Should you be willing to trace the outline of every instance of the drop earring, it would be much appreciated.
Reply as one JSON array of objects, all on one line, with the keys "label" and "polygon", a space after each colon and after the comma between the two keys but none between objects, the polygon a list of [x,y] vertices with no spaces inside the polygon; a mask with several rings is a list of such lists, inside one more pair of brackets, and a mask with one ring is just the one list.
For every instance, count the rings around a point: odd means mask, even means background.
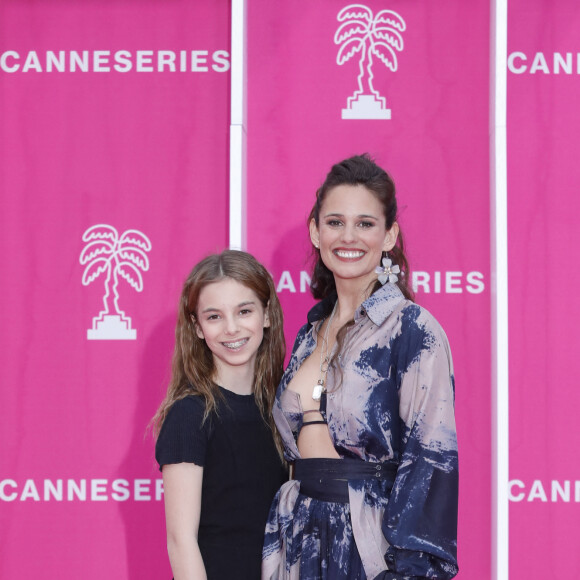
[{"label": "drop earring", "polygon": [[382,259],[381,264],[383,265],[375,267],[375,273],[378,274],[378,278],[379,282],[383,285],[387,282],[391,283],[395,283],[399,280],[397,274],[401,273],[398,265],[392,263],[392,260],[386,255]]}]

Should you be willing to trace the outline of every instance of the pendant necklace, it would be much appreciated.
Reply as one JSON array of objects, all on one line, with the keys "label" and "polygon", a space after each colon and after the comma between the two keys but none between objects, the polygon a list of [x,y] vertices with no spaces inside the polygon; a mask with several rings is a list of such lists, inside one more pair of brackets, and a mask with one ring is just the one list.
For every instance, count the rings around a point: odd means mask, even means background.
[{"label": "pendant necklace", "polygon": [[324,382],[327,373],[330,360],[330,354],[328,351],[328,339],[330,330],[337,308],[337,301],[328,320],[327,327],[325,330],[322,340],[320,356],[320,377],[312,392],[312,399],[315,401],[319,401],[324,390]]}]

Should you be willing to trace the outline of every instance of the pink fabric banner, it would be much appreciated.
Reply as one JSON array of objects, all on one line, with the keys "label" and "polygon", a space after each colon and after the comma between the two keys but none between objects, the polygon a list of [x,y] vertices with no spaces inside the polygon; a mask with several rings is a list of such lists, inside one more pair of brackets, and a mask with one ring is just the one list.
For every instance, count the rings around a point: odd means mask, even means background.
[{"label": "pink fabric banner", "polygon": [[289,349],[313,302],[308,292],[309,250],[306,221],[316,191],[333,163],[356,153],[369,152],[392,173],[398,188],[401,211],[401,226],[405,233],[418,300],[440,320],[450,339],[455,365],[460,464],[459,578],[490,580],[490,480],[489,167],[488,140],[489,98],[489,13],[487,3],[446,2],[435,5],[397,0],[364,2],[364,9],[374,16],[387,8],[400,25],[400,41],[392,51],[371,36],[364,50],[347,57],[353,46],[339,31],[338,13],[350,4],[332,1],[292,4],[256,0],[249,3],[248,228],[248,249],[262,259],[274,273],[284,308]]},{"label": "pink fabric banner", "polygon": [[559,2],[514,0],[510,3],[508,45],[508,181],[509,203],[510,460],[510,578],[517,580],[532,578],[575,578],[580,567],[579,540],[580,499],[579,432],[577,416],[580,403],[577,384],[580,367],[576,327],[580,318],[580,308],[573,292],[580,284],[580,273],[576,265],[579,239],[577,217],[580,207],[577,185],[580,180],[578,157],[580,79],[580,50],[577,31],[580,26],[580,6],[571,0]]},{"label": "pink fabric banner", "polygon": [[166,552],[161,477],[153,458],[153,441],[145,436],[146,427],[164,393],[168,381],[177,303],[183,280],[196,260],[227,245],[227,189],[229,102],[229,5],[220,1],[176,2],[0,2],[1,204],[1,296],[0,364],[2,371],[0,414],[1,459],[0,464],[0,578],[131,578],[171,578]]},{"label": "pink fabric banner", "polygon": [[[227,246],[227,211],[230,4],[211,1],[75,3],[0,0],[0,220],[1,364],[0,413],[0,578],[169,578],[160,477],[153,459],[153,443],[143,435],[168,382],[177,299],[183,279],[198,258]],[[459,578],[490,579],[490,443],[489,100],[489,11],[487,3],[449,2],[435,6],[401,0],[364,2],[371,14],[390,9],[401,23],[401,41],[389,50],[374,40],[376,52],[350,53],[336,16],[350,4],[325,1],[295,5],[255,0],[249,1],[248,248],[272,270],[285,311],[288,349],[311,304],[306,219],[317,189],[332,163],[356,153],[370,152],[395,178],[417,300],[437,317],[449,335],[455,363],[460,469]],[[575,37],[580,17],[576,2],[510,1],[508,68],[508,121],[510,269],[510,578],[570,577],[580,564],[576,548],[580,479],[575,459],[580,441],[574,426],[575,326],[579,308],[567,297],[580,275],[567,264],[574,259],[578,119],[575,106],[580,62]],[[539,323],[544,339],[533,340]]]}]

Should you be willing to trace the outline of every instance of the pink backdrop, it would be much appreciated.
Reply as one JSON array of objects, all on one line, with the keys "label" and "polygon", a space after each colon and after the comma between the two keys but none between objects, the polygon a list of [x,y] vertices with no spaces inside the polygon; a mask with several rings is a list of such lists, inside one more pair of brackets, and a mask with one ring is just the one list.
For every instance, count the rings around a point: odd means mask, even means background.
[{"label": "pink backdrop", "polygon": [[[177,300],[184,277],[196,260],[228,243],[229,3],[213,0],[86,2],[0,0],[0,291],[1,299],[0,358],[0,578],[169,579],[162,502],[151,437],[143,435],[167,384]],[[389,70],[375,53],[371,71],[376,98],[351,100],[358,85],[360,52],[338,65],[337,15],[349,2],[286,3],[250,0],[248,11],[248,246],[274,274],[285,311],[289,348],[309,306],[306,218],[315,192],[332,163],[355,153],[369,152],[392,173],[398,187],[401,215],[419,303],[431,310],[447,331],[455,359],[461,473],[459,539],[460,579],[490,579],[490,450],[489,91],[489,3],[454,0],[436,5],[415,0],[368,0],[364,5],[375,15],[388,8],[404,29],[392,55],[374,41]],[[575,428],[577,359],[574,326],[579,314],[572,292],[580,282],[575,262],[578,166],[576,155],[580,118],[577,113],[580,9],[574,1],[514,0],[509,3],[508,144],[510,263],[510,377],[511,579],[564,578],[578,570],[579,436]],[[363,67],[361,82],[368,96],[369,71]],[[387,116],[391,119],[355,119],[342,117]]]},{"label": "pink backdrop", "polygon": [[[155,489],[160,476],[153,458],[153,444],[144,431],[166,388],[177,302],[183,280],[198,258],[227,244],[227,192],[229,101],[229,5],[224,2],[175,0],[171,2],[0,2],[1,165],[2,213],[0,368],[2,372],[0,415],[0,578],[129,578],[133,580],[171,578],[166,552],[162,497]],[[85,287],[82,283],[83,271],[98,258],[111,258],[110,267],[118,274],[118,307],[129,319],[137,338],[124,340],[87,340],[87,331],[104,306],[106,271]],[[80,265],[84,231],[98,223],[115,227],[120,238],[126,230],[137,230],[149,239],[133,232],[115,248],[112,234],[93,250],[109,250]],[[64,51],[63,71],[46,69],[46,51]],[[70,69],[71,51],[88,51],[87,71]],[[86,495],[68,500],[69,480],[86,489]],[[113,314],[114,276],[109,282],[109,309]],[[45,497],[45,481],[63,492]]]},{"label": "pink backdrop", "polygon": [[306,221],[316,190],[333,163],[356,153],[369,152],[393,174],[399,193],[401,221],[418,287],[416,300],[434,313],[448,333],[454,357],[460,454],[460,494],[459,551],[461,578],[490,580],[490,483],[489,164],[488,141],[489,95],[489,12],[486,3],[447,2],[430,5],[423,2],[369,0],[363,4],[375,15],[387,7],[404,19],[403,49],[396,52],[398,67],[394,73],[377,60],[372,68],[374,86],[391,110],[391,120],[342,119],[342,111],[357,87],[358,54],[340,67],[337,63],[338,46],[334,41],[338,13],[349,2],[281,3],[253,0],[249,5],[248,216],[248,246],[275,274],[286,316],[289,348],[312,303],[300,273],[309,270],[306,260],[309,246]]},{"label": "pink backdrop", "polygon": [[580,285],[580,273],[577,267],[579,234],[578,227],[580,167],[578,160],[580,79],[578,31],[580,24],[580,8],[577,2],[566,0],[555,5],[547,0],[509,2],[508,145],[510,332],[510,469],[511,491],[510,530],[510,570],[512,578],[576,578],[580,567],[580,554],[578,550],[580,511],[580,481],[578,413],[579,401],[577,377],[580,373],[579,342],[576,327],[580,318],[580,308],[574,292]]}]

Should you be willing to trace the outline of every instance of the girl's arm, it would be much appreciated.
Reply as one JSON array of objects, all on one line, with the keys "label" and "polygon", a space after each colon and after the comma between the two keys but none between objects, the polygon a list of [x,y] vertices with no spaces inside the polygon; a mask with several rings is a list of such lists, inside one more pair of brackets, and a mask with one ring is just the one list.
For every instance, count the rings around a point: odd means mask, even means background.
[{"label": "girl's arm", "polygon": [[203,467],[190,463],[165,464],[162,471],[163,475],[164,495],[167,535],[167,547],[174,580],[206,580],[206,573],[197,541],[201,504]]}]

